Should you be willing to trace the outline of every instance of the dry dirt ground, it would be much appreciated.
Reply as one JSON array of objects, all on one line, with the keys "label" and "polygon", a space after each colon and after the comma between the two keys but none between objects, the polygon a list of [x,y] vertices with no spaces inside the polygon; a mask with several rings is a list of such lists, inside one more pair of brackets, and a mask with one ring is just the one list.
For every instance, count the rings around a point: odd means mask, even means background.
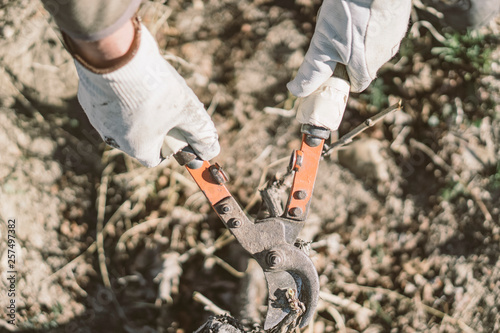
[{"label": "dry dirt ground", "polygon": [[[171,160],[149,170],[117,151],[104,147],[75,100],[77,81],[71,58],[65,53],[53,23],[35,0],[4,1],[0,1],[0,249],[1,264],[0,331],[83,332],[193,332],[212,314],[191,297],[196,290],[238,318],[247,317],[247,323],[262,321],[265,310],[260,301],[265,295],[245,284],[247,260],[236,243],[227,238],[222,225],[184,170]],[[340,135],[393,102],[402,98],[405,110],[386,119],[333,158],[322,160],[308,225],[301,238],[312,241],[311,256],[319,273],[323,298],[313,324],[304,332],[500,332],[500,156],[499,25],[495,22],[475,34],[458,34],[441,26],[430,11],[423,9],[413,11],[409,32],[397,57],[383,68],[369,90],[350,99]],[[216,159],[232,178],[228,188],[253,217],[259,212],[260,199],[257,189],[268,179],[285,171],[287,163],[272,163],[288,156],[299,144],[300,132],[291,109],[293,100],[284,87],[301,63],[313,29],[318,0],[210,0],[184,1],[146,2],[140,11],[144,22],[156,36],[166,57],[183,75],[210,111],[221,136],[222,154]],[[7,324],[7,221],[16,218],[17,243],[16,326]],[[256,303],[251,312],[247,304]]]}]

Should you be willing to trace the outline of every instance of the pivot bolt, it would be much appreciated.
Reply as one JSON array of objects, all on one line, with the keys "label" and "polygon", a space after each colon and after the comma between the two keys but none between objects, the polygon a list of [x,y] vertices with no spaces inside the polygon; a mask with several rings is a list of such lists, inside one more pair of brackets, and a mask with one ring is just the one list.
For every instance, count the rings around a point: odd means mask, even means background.
[{"label": "pivot bolt", "polygon": [[229,205],[225,204],[220,207],[220,212],[224,214],[229,213],[231,211],[231,207]]},{"label": "pivot bolt", "polygon": [[273,252],[269,252],[266,258],[267,264],[271,267],[273,267],[277,266],[282,263],[283,259],[281,255],[277,252],[275,251],[271,251]]},{"label": "pivot bolt", "polygon": [[299,207],[294,207],[289,210],[289,215],[294,217],[298,217],[302,215],[302,213],[303,213],[301,208]]},{"label": "pivot bolt", "polygon": [[231,226],[234,228],[238,228],[242,226],[243,222],[241,220],[237,219],[232,219],[230,222]]},{"label": "pivot bolt", "polygon": [[303,200],[306,199],[307,195],[307,192],[304,190],[299,190],[294,193],[295,198],[299,200]]}]

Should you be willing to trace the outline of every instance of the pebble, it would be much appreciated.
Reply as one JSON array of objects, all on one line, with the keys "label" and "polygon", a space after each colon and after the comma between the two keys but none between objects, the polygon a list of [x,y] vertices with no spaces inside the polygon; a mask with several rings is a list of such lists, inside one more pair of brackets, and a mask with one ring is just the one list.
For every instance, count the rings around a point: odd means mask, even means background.
[{"label": "pebble", "polygon": [[434,299],[433,294],[433,289],[431,284],[427,283],[426,285],[425,283],[422,293],[422,298],[424,302],[428,304],[432,304]]},{"label": "pebble", "polygon": [[416,284],[417,285],[420,287],[426,285],[427,283],[427,279],[425,279],[421,274],[417,274],[413,277]]},{"label": "pebble", "polygon": [[455,279],[455,285],[459,286],[464,284],[465,281],[466,283],[468,271],[469,272],[470,271],[466,265],[460,265],[456,268],[455,272],[456,270],[457,275]]},{"label": "pebble", "polygon": [[407,283],[404,289],[404,293],[408,296],[413,296],[417,290],[417,287],[415,285],[411,283]]},{"label": "pebble", "polygon": [[13,37],[15,32],[15,31],[13,27],[9,25],[5,25],[2,29],[1,31],[1,35],[7,40]]},{"label": "pebble", "polygon": [[446,279],[445,282],[444,290],[443,291],[445,295],[450,296],[454,294],[455,290],[455,288],[449,279]]},{"label": "pebble", "polygon": [[437,277],[432,284],[432,289],[434,290],[438,290],[442,288],[443,284],[442,280],[438,277]]},{"label": "pebble", "polygon": [[463,287],[459,287],[455,289],[455,301],[456,303],[460,303],[462,300],[464,296],[464,289]]}]

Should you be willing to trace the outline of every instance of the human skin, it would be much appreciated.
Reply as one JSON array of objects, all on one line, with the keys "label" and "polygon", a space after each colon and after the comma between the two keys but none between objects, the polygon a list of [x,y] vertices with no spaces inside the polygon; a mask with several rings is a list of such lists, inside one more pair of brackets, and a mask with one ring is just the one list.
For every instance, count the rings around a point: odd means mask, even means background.
[{"label": "human skin", "polygon": [[91,66],[98,69],[103,69],[112,67],[120,63],[130,49],[134,40],[135,34],[135,27],[131,20],[129,20],[115,32],[105,38],[95,41],[88,41],[71,38],[73,51],[76,53]]}]

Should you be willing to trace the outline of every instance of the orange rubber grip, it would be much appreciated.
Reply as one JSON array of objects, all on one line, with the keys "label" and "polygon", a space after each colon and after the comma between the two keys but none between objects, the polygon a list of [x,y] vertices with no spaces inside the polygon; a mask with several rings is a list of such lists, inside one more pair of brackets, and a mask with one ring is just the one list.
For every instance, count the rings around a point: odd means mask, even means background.
[{"label": "orange rubber grip", "polygon": [[301,160],[302,164],[293,168],[296,170],[293,181],[285,213],[286,216],[291,218],[303,220],[306,217],[312,195],[324,143],[323,139],[318,146],[312,147],[306,143],[306,134],[304,134],[300,151],[302,156]]}]

